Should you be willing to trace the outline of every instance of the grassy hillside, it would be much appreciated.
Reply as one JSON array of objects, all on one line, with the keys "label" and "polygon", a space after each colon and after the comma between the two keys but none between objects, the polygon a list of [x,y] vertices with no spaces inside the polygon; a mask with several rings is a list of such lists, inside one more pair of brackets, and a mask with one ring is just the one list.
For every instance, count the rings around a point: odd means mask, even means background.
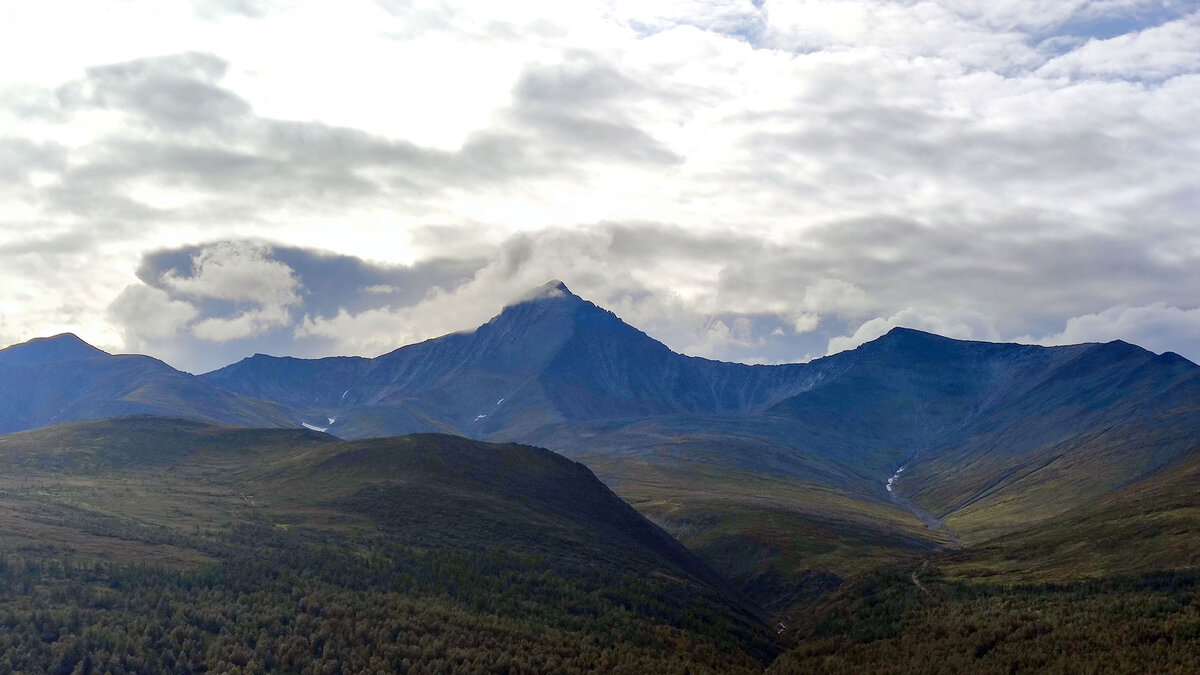
[{"label": "grassy hillside", "polygon": [[[722,452],[705,453],[695,446],[682,451],[687,457],[633,459],[601,454],[580,457],[624,499],[668,531],[741,590],[769,610],[784,610],[802,599],[817,596],[847,579],[883,565],[914,563],[952,544],[942,533],[928,530],[917,518],[886,497],[855,492],[801,478],[764,471],[747,471],[722,458]],[[703,446],[703,440],[692,438],[686,445]]]},{"label": "grassy hillside", "polygon": [[755,672],[778,651],[765,627],[706,566],[609,492],[582,466],[536,447],[486,444],[436,435],[345,443],[308,431],[224,429],[190,422],[131,418],[71,425],[0,437],[0,648],[0,668],[12,672],[105,672],[191,672],[195,669],[310,672],[479,671]]},{"label": "grassy hillside", "polygon": [[1164,472],[1136,481],[1095,501],[960,551],[935,554],[921,562],[873,571],[853,579],[829,594],[794,607],[783,614],[793,648],[771,666],[771,672],[838,673],[865,672],[921,673],[1096,672],[1194,673],[1200,670],[1200,527],[1200,454],[1193,454]]},{"label": "grassy hillside", "polygon": [[1200,368],[1173,354],[1157,356],[1137,347],[1120,342],[1090,346],[1079,356],[1042,375],[1027,391],[977,416],[938,447],[929,448],[911,463],[898,488],[925,508],[941,516],[968,541],[982,541],[1095,502],[1135,482],[1164,471],[1200,449]]},{"label": "grassy hillside", "polygon": [[1056,517],[986,542],[963,554],[947,558],[941,565],[948,575],[956,578],[1014,582],[1064,582],[1081,579],[1142,573],[1160,570],[1200,569],[1200,461],[1200,453],[1196,453],[1164,472],[1134,483],[1111,494]]}]

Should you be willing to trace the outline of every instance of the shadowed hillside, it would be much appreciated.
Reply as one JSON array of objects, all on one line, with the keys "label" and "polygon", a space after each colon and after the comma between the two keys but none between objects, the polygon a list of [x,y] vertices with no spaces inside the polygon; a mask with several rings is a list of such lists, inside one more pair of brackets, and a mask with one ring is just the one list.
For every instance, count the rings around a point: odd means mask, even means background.
[{"label": "shadowed hillside", "polygon": [[433,670],[538,671],[621,670],[655,673],[689,667],[722,672],[758,671],[779,651],[753,611],[704,564],[610,492],[583,466],[542,449],[431,435],[344,442],[307,430],[235,430],[185,421],[138,417],[67,425],[0,437],[0,578],[0,619],[6,626],[0,661],[9,671],[73,669],[82,663],[134,672],[174,672],[186,669],[401,671],[418,662]]},{"label": "shadowed hillside", "polygon": [[208,421],[259,427],[297,427],[280,405],[248,398],[213,386],[191,375],[177,371],[161,361],[141,355],[111,355],[88,345],[75,336],[67,334],[32,341],[0,350],[0,434],[78,420],[95,419],[135,414],[179,416]]}]

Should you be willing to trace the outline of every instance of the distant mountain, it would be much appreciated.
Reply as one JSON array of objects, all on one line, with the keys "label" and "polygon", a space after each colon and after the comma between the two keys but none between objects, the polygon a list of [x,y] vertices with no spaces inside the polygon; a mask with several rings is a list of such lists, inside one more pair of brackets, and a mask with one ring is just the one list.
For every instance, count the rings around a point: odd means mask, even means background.
[{"label": "distant mountain", "polygon": [[[859,568],[1027,528],[1164,472],[1196,453],[1200,427],[1200,367],[1174,354],[1157,355],[1123,342],[1055,347],[961,341],[900,327],[856,349],[802,364],[748,366],[680,355],[554,281],[532,291],[477,329],[406,346],[374,359],[342,357],[308,360],[257,355],[194,379],[147,357],[113,357],[62,337],[0,351],[0,378],[16,383],[0,394],[5,431],[62,421],[137,412],[178,415],[252,426],[311,427],[349,440],[421,432],[451,433],[477,439],[535,444],[584,460],[638,507],[769,607],[796,596],[794,585],[816,578],[818,585]],[[811,546],[795,547],[797,527]],[[763,527],[770,518],[781,518],[790,525]],[[926,529],[940,520],[950,529]]]},{"label": "distant mountain", "polygon": [[107,356],[107,353],[92,346],[70,333],[50,337],[33,339],[27,342],[0,349],[0,367],[40,364],[87,359]]},{"label": "distant mountain", "polygon": [[[498,590],[519,577],[520,593],[504,595],[503,606],[576,627],[650,613],[672,626],[688,625],[682,636],[657,623],[653,633],[714,649],[700,625],[735,626],[734,662],[752,668],[772,650],[759,642],[746,606],[777,612],[779,631],[794,618],[805,640],[779,668],[842,670],[892,660],[894,648],[873,652],[911,616],[924,617],[903,640],[939,640],[960,627],[943,625],[938,606],[943,600],[987,626],[1013,614],[977,600],[1009,597],[1010,589],[978,583],[1073,583],[1086,576],[1107,579],[1101,587],[1061,591],[1061,610],[1119,638],[1112,621],[1072,604],[1077,590],[1114,617],[1147,598],[1139,584],[1175,584],[1173,573],[1200,565],[1195,551],[1197,479],[1200,474],[1200,367],[1173,353],[1157,355],[1123,341],[1055,347],[963,341],[900,327],[853,350],[801,364],[750,367],[678,354],[554,281],[513,303],[480,328],[403,347],[374,359],[341,357],[309,360],[258,355],[196,378],[144,356],[110,356],[66,335],[0,350],[0,433],[71,420],[140,413],[288,429],[238,430],[143,418],[62,426],[0,437],[0,467],[8,471],[112,478],[129,471],[225,486],[225,499],[200,490],[167,513],[162,494],[121,493],[163,519],[230,509],[231,485],[259,535],[281,543],[303,522],[343,542],[288,551],[322,561],[339,545],[355,552],[321,568],[338,580],[351,570],[424,589],[461,588],[465,550]],[[19,539],[41,527],[26,521],[45,510],[56,524],[89,521],[100,512],[54,502],[16,513],[11,535]],[[1002,652],[991,629],[946,642],[970,660]],[[137,549],[191,564],[213,557],[213,539],[195,550]],[[862,661],[830,662],[846,634],[858,641]],[[1025,637],[1056,636],[1041,651],[1054,654],[1075,635],[1050,627]],[[94,526],[126,543],[127,523],[112,517]],[[2,488],[23,498],[52,499],[19,481]],[[531,560],[556,570],[551,581],[529,575]],[[491,606],[473,591],[456,598],[477,609]],[[211,524],[225,542],[256,540]],[[1178,636],[1199,635],[1182,608]],[[1044,589],[1030,587],[1012,597],[1035,603]],[[695,592],[706,598],[698,615],[686,607]],[[108,487],[69,500],[112,498]],[[1157,629],[1144,623],[1141,640],[1158,643]],[[372,532],[385,533],[364,550],[357,545]],[[597,477],[642,515],[637,515],[598,482]],[[572,601],[549,608],[566,588]],[[642,670],[664,669],[654,655]],[[176,542],[160,532],[153,542]]]},{"label": "distant mountain", "polygon": [[[759,600],[767,605],[794,592],[762,581],[781,569],[843,573],[861,566],[864,549],[878,562],[952,544],[940,531],[911,531],[918,510],[928,523],[940,517],[956,532],[974,541],[1035,524],[1161,471],[1197,450],[1200,367],[1172,354],[1159,356],[1123,342],[1052,347],[961,341],[900,327],[854,350],[802,364],[750,366],[682,356],[552,281],[511,305],[479,329],[411,345],[374,359],[285,360],[259,355],[201,377],[205,381],[240,393],[295,406],[332,433],[349,438],[433,430],[480,438],[536,443],[586,460],[625,496],[746,588],[760,588]],[[756,518],[785,513],[829,554],[792,555],[795,529],[761,528]],[[792,497],[799,485],[820,499]]]},{"label": "distant mountain", "polygon": [[177,371],[161,361],[141,355],[111,355],[87,344],[74,335],[66,334],[49,338],[37,339],[0,350],[0,434],[77,420],[95,419],[134,414],[170,415],[247,426],[296,426],[280,405],[251,399],[213,386],[191,375]]},{"label": "distant mountain", "polygon": [[476,436],[520,434],[548,423],[637,418],[677,414],[738,414],[759,410],[805,387],[812,369],[801,366],[762,367],[714,361],[677,354],[609,312],[571,293],[561,282],[553,281],[533,291],[474,332],[453,334],[402,348],[374,359],[333,358],[307,361],[258,355],[202,376],[206,382],[250,396],[314,409],[314,416],[334,418],[330,431],[349,438],[407,431],[442,430]]},{"label": "distant mountain", "polygon": [[[536,442],[575,454],[610,451],[649,457],[686,439],[704,439],[729,449],[721,459],[740,468],[809,478],[879,497],[884,480],[903,463],[912,462],[897,488],[942,515],[1004,490],[987,482],[1033,452],[1105,429],[1127,428],[1131,419],[1154,420],[1173,428],[1190,429],[1200,421],[1175,414],[1196,399],[1200,368],[1174,354],[1159,356],[1123,342],[1051,348],[954,340],[901,327],[854,350],[804,364],[750,366],[683,356],[553,281],[534,291],[473,332],[454,334],[398,349],[375,359],[343,358],[304,360],[257,355],[201,377],[205,382],[248,396],[296,407],[335,435],[352,438],[418,431],[442,431],[480,438]],[[1190,450],[1181,445],[1142,456],[1126,456],[1121,481],[1154,472]],[[949,469],[949,464],[990,468],[976,476]],[[985,463],[970,460],[974,453],[988,454]]]}]

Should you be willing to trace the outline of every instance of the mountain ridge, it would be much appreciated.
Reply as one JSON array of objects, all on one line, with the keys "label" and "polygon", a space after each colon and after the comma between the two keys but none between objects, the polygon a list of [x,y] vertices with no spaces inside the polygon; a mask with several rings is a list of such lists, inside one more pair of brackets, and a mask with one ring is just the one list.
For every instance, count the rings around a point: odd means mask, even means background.
[{"label": "mountain ridge", "polygon": [[[857,348],[804,363],[750,366],[681,355],[555,281],[532,290],[478,328],[401,347],[375,358],[339,357],[312,360],[256,355],[191,380],[157,380],[153,387],[133,377],[77,413],[99,416],[137,412],[171,413],[241,424],[319,429],[347,440],[430,432],[541,446],[603,468],[605,482],[724,574],[756,592],[755,600],[769,606],[776,598],[802,596],[796,585],[855,572],[867,560],[882,564],[953,545],[946,533],[927,529],[913,512],[935,514],[966,541],[977,542],[1035,525],[1176,465],[1198,450],[1190,439],[1200,427],[1200,367],[1174,354],[1159,355],[1122,341],[1053,347],[958,340],[900,326]],[[105,355],[92,360],[110,369],[124,357]],[[25,370],[21,383],[39,379]]]},{"label": "mountain ridge", "polygon": [[139,414],[176,416],[248,426],[293,426],[288,415],[275,403],[250,399],[239,394],[212,386],[155,358],[134,354],[109,354],[86,343],[73,334],[65,333],[54,337],[35,339],[0,350],[0,433],[9,433],[65,422]]}]

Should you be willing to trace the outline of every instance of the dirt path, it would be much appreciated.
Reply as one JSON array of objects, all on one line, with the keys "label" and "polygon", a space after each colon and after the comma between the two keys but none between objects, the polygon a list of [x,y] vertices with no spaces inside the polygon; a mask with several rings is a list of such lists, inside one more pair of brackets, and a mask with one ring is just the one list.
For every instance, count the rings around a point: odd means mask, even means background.
[{"label": "dirt path", "polygon": [[932,593],[921,583],[918,576],[918,572],[922,572],[926,570],[929,564],[929,560],[925,560],[919,570],[914,570],[911,575],[911,579],[914,585],[924,594],[929,597],[934,597]]}]

